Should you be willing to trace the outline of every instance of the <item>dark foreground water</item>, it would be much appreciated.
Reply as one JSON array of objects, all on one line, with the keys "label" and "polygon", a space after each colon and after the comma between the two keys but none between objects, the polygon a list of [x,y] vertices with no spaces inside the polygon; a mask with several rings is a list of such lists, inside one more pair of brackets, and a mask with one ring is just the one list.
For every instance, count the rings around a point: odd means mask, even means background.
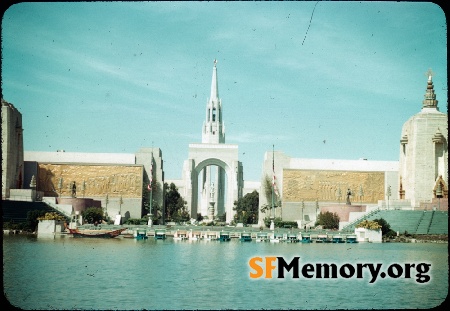
[{"label": "dark foreground water", "polygon": [[[68,236],[58,236],[54,238],[39,238],[28,236],[3,236],[3,261],[4,293],[11,304],[23,309],[122,309],[288,309],[404,309],[429,308],[440,305],[446,299],[448,292],[448,244],[406,243],[314,244],[241,242],[234,238],[229,242],[205,241],[175,241],[170,237],[165,240],[138,240],[124,238],[106,239],[79,239]],[[306,278],[301,269],[307,263],[315,265],[319,263],[335,264],[340,267],[348,263],[356,268],[358,263],[381,264],[386,276],[370,283],[371,275],[366,268],[362,278],[351,277],[346,279],[338,273],[338,279],[319,278],[311,272],[304,272],[315,277]],[[281,256],[288,264],[299,256],[299,278],[293,277],[294,270],[285,273],[285,279],[278,279],[277,267],[273,272],[272,278],[250,278],[250,273],[256,274],[258,269],[249,267],[249,260],[254,257]],[[405,279],[405,264],[431,263],[430,270],[422,275],[431,277],[428,282],[419,283],[416,268],[410,268],[410,277]],[[344,276],[351,272],[351,267],[345,265]],[[266,268],[257,261],[259,269]]]}]

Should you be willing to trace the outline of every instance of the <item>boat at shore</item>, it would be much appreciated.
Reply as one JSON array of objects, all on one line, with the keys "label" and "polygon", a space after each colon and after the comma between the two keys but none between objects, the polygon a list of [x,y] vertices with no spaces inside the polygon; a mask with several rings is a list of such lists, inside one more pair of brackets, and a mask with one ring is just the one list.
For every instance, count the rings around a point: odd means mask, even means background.
[{"label": "boat at shore", "polygon": [[270,238],[270,242],[273,243],[277,243],[284,242],[284,237],[282,233],[274,233],[273,237]]},{"label": "boat at shore", "polygon": [[300,236],[302,237],[301,239],[301,243],[312,243],[311,237],[310,234],[304,233]]},{"label": "boat at shore", "polygon": [[357,236],[355,235],[347,235],[345,242],[348,243],[358,243]]},{"label": "boat at shore", "polygon": [[228,232],[222,232],[224,231],[220,232],[219,239],[217,240],[222,241],[229,241],[231,240],[230,235],[230,233]]},{"label": "boat at shore", "polygon": [[202,239],[206,241],[211,241],[218,240],[218,237],[217,232],[208,231],[203,233],[202,234]]},{"label": "boat at shore", "polygon": [[258,234],[257,232],[256,242],[265,242],[269,241],[268,234],[264,232],[259,232]]},{"label": "boat at shore", "polygon": [[148,239],[147,231],[146,229],[142,229],[138,228],[139,229],[134,230],[133,235],[134,238],[138,240],[143,240]]},{"label": "boat at shore", "polygon": [[188,239],[187,232],[186,230],[178,230],[174,233],[173,238],[175,240],[186,240]]},{"label": "boat at shore", "polygon": [[197,241],[201,239],[201,232],[199,231],[192,231],[192,228],[188,234],[188,239],[191,241]]},{"label": "boat at shore", "polygon": [[345,242],[344,238],[340,235],[334,235],[332,238],[332,243],[345,243]]},{"label": "boat at shore", "polygon": [[124,231],[128,229],[126,228],[114,229],[103,229],[99,228],[91,229],[78,229],[80,228],[73,229],[67,228],[68,232],[74,236],[72,237],[91,238],[113,238],[118,236]]},{"label": "boat at shore", "polygon": [[318,234],[316,239],[315,242],[318,243],[328,243],[330,242],[327,235],[325,234]]},{"label": "boat at shore", "polygon": [[295,243],[299,242],[298,236],[294,233],[290,233],[287,235],[287,239],[286,241],[291,243]]},{"label": "boat at shore", "polygon": [[166,238],[166,230],[164,229],[156,229],[154,234],[154,238],[157,240],[165,240]]},{"label": "boat at shore", "polygon": [[246,232],[242,232],[240,237],[240,241],[246,242],[251,241],[252,241],[251,233]]}]

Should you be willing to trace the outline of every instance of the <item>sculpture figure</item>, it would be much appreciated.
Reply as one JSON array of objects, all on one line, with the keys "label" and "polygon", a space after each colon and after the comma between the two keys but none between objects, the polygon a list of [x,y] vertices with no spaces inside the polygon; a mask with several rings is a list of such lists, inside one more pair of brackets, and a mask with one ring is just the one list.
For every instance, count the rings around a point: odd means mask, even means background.
[{"label": "sculpture figure", "polygon": [[72,189],[72,197],[75,198],[76,196],[76,185],[75,181],[73,181],[71,189]]},{"label": "sculpture figure", "polygon": [[349,188],[347,191],[347,198],[346,203],[347,205],[351,205],[350,197],[352,194],[351,190]]}]

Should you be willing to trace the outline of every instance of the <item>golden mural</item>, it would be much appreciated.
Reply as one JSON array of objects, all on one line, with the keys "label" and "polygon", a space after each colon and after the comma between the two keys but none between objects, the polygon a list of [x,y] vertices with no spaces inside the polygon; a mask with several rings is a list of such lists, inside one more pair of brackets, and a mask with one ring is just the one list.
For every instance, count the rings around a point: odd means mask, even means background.
[{"label": "golden mural", "polygon": [[[76,197],[88,197],[109,195],[127,197],[142,197],[143,167],[132,165],[85,165],[63,164],[39,164],[38,171],[39,178],[38,185],[38,191],[44,191],[45,196],[54,196],[58,195],[65,196],[72,196],[73,193]],[[75,181],[75,187],[72,186]]]},{"label": "golden mural", "polygon": [[312,170],[283,169],[283,202],[313,201],[317,200],[327,202],[346,202],[347,196],[347,189],[350,189],[351,194],[350,198],[351,202],[358,203],[377,203],[378,200],[384,200],[384,184],[385,176],[384,172],[362,172],[340,171]]}]

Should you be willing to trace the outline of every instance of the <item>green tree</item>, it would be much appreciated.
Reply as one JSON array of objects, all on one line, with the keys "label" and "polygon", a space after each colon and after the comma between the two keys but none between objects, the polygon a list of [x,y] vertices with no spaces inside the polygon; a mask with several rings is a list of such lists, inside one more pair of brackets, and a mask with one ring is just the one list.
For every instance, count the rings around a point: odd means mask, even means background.
[{"label": "green tree", "polygon": [[187,221],[191,218],[186,208],[186,203],[179,193],[177,188],[173,182],[168,186],[166,182],[164,189],[165,189],[165,219],[168,221],[173,221],[178,222],[183,221]]},{"label": "green tree", "polygon": [[374,221],[378,223],[381,227],[383,237],[384,236],[396,236],[396,232],[395,231],[391,229],[390,225],[385,219],[381,218],[379,219],[374,219]]},{"label": "green tree", "polygon": [[27,212],[27,218],[22,230],[34,232],[34,230],[35,232],[39,222],[38,218],[44,216],[46,212],[42,210],[32,210]]},{"label": "green tree", "polygon": [[264,178],[263,183],[264,192],[267,202],[269,202],[269,205],[271,205],[272,199],[272,195],[273,193],[273,197],[274,205],[280,206],[280,203],[281,199],[273,190],[273,179],[266,174]]},{"label": "green tree", "polygon": [[100,223],[103,219],[103,209],[100,207],[90,207],[86,209],[81,213],[81,214],[83,218],[83,221],[89,224]]},{"label": "green tree", "polygon": [[266,198],[267,202],[271,202],[272,200],[272,179],[266,174],[263,181],[264,194]]},{"label": "green tree", "polygon": [[260,211],[265,214],[267,212],[269,213],[269,217],[271,216],[272,210],[272,194],[273,196],[273,206],[274,210],[278,207],[282,206],[281,205],[281,198],[277,196],[275,192],[273,190],[273,180],[266,174],[264,178],[262,183],[263,183],[264,194],[267,201],[267,203],[262,206]]},{"label": "green tree", "polygon": [[[161,208],[157,203],[161,193],[162,192],[161,185],[158,181],[153,180],[152,185],[152,205],[151,207],[153,216],[154,215],[158,215],[158,213],[162,213]],[[142,205],[143,213],[146,214],[150,213],[150,195],[148,187],[149,181],[147,176],[147,181],[143,183],[142,192],[143,196]],[[167,183],[163,184],[167,186]]]},{"label": "green tree", "polygon": [[[279,217],[277,217],[273,219],[274,223],[275,228],[276,227],[280,227],[281,222],[282,224],[282,219]],[[265,217],[263,220],[266,227],[269,228],[271,224],[271,217]]]},{"label": "green tree", "polygon": [[182,208],[176,211],[176,213],[172,214],[172,220],[176,222],[182,222],[189,221],[190,219],[190,215],[188,211],[187,211],[185,206],[182,207]]},{"label": "green tree", "polygon": [[382,233],[382,235],[384,235],[391,230],[390,226],[387,222],[387,221],[382,218],[378,219],[374,219],[373,221],[377,222],[381,227]]},{"label": "green tree", "polygon": [[318,218],[316,225],[320,225],[324,227],[322,228],[329,229],[338,229],[339,227],[339,221],[340,221],[339,217],[337,213],[333,213],[326,211],[328,212],[323,213],[319,213]]},{"label": "green tree", "polygon": [[196,219],[197,221],[201,221],[205,218],[200,214],[202,213],[197,213],[197,217]]},{"label": "green tree", "polygon": [[248,193],[237,201],[234,202],[234,208],[232,209],[236,211],[236,214],[234,216],[234,220],[236,223],[251,224],[257,224],[258,220],[259,193],[255,190],[251,193]]}]

